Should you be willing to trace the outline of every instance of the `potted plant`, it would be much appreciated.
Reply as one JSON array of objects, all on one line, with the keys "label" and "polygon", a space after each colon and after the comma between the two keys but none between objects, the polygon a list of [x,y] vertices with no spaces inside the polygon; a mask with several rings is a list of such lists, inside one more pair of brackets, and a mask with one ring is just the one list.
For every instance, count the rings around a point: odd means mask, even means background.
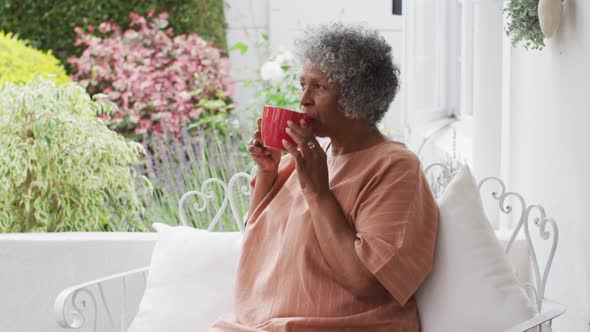
[{"label": "potted plant", "polygon": [[543,33],[546,38],[551,38],[557,30],[559,26],[563,9],[563,0],[539,0],[538,13],[541,29]]},{"label": "potted plant", "polygon": [[506,33],[511,37],[513,47],[516,47],[520,42],[524,47],[526,49],[541,50],[545,46],[543,33],[539,21],[538,10],[539,0],[510,0],[507,4],[504,10],[507,16],[507,25],[505,29]]}]

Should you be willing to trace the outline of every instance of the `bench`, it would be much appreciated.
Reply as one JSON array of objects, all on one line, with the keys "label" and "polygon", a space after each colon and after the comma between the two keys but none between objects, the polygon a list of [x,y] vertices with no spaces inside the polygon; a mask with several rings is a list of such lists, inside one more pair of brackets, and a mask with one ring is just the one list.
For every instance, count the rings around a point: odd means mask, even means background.
[{"label": "bench", "polygon": [[[516,224],[504,240],[506,254],[510,254],[518,240],[524,245],[524,251],[529,263],[532,279],[526,286],[532,295],[534,304],[538,312],[536,316],[513,327],[508,331],[541,331],[541,326],[551,325],[552,321],[566,311],[566,307],[545,297],[545,289],[558,242],[557,224],[551,219],[546,217],[543,207],[539,205],[527,205],[521,194],[507,191],[504,183],[499,178],[489,177],[479,181],[478,186],[483,196],[482,187],[495,186],[500,189],[492,192],[487,198],[496,205],[501,213],[508,215],[514,211],[508,201],[512,198],[519,204],[521,214],[514,219]],[[54,313],[58,324],[65,329],[83,329],[97,331],[126,331],[138,308],[128,308],[130,303],[137,303],[138,299],[129,299],[127,292],[130,283],[144,287],[149,273],[149,266],[132,270],[84,282],[63,290],[58,294],[54,306]],[[218,179],[209,179],[202,183],[200,190],[190,191],[183,195],[179,202],[180,224],[188,225],[185,212],[187,199],[195,195],[202,204],[195,204],[191,207],[197,212],[206,209],[209,203],[214,200],[213,187],[218,185],[225,194],[207,230],[212,231],[229,207],[232,218],[237,223],[240,232],[244,232],[243,220],[236,206],[236,193],[249,197],[251,175],[247,173],[236,173],[227,183]],[[452,165],[435,163],[423,168],[435,197],[439,197],[458,169]],[[532,219],[533,225],[537,227],[541,241],[547,241],[550,249],[545,255],[547,259],[541,260],[533,245],[532,235],[528,228],[533,209],[541,211],[542,216]],[[108,283],[119,283],[121,291],[113,298],[105,295],[104,287]],[[97,329],[99,319],[105,320],[108,327]],[[115,306],[118,314],[114,316]]]}]

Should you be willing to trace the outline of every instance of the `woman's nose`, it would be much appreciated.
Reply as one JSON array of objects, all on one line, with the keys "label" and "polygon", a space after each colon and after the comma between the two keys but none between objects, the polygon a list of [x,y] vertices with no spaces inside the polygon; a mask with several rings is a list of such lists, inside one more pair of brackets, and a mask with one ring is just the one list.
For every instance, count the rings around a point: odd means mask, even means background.
[{"label": "woman's nose", "polygon": [[300,105],[305,106],[307,106],[313,103],[313,99],[311,97],[309,89],[305,89],[302,93],[300,97]]}]

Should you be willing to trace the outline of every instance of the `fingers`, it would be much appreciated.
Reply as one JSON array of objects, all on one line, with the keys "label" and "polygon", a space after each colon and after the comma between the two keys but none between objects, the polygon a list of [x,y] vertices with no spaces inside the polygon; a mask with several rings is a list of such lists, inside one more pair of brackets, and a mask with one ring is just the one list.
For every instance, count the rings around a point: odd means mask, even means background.
[{"label": "fingers", "polygon": [[288,127],[286,130],[287,134],[289,134],[297,144],[304,158],[310,155],[316,155],[311,153],[311,146],[315,149],[319,146],[319,144],[311,132],[311,128],[308,127],[302,119],[300,126],[299,126],[288,120]]},{"label": "fingers", "polygon": [[267,149],[251,145],[248,147],[248,151],[251,155],[255,156],[266,157],[270,155],[270,151],[267,150]]},{"label": "fingers", "polygon": [[270,155],[270,151],[263,146],[262,141],[261,134],[260,130],[257,130],[252,137],[252,139],[248,145],[248,152],[253,155],[264,156],[266,156]]},{"label": "fingers", "polygon": [[299,163],[301,160],[301,155],[296,146],[287,141],[288,140],[283,139],[282,142],[283,145],[289,154]]},{"label": "fingers", "polygon": [[261,147],[263,147],[262,139],[260,130],[256,130],[258,131],[255,131],[252,137],[254,141],[253,140],[253,145]]},{"label": "fingers", "polygon": [[301,120],[298,126],[297,124],[296,124],[291,121],[288,121],[288,127],[292,129],[302,136],[305,137],[313,136],[311,130],[311,128],[304,122],[306,121]]},{"label": "fingers", "polygon": [[312,131],[312,129],[310,125],[303,119],[301,119],[300,122],[300,126],[305,130],[311,135]]},{"label": "fingers", "polygon": [[301,148],[305,145],[306,139],[306,138],[297,131],[292,128],[286,128],[286,132],[297,144],[299,148]]},{"label": "fingers", "polygon": [[257,125],[258,129],[261,129],[261,124],[262,118],[257,118]]}]

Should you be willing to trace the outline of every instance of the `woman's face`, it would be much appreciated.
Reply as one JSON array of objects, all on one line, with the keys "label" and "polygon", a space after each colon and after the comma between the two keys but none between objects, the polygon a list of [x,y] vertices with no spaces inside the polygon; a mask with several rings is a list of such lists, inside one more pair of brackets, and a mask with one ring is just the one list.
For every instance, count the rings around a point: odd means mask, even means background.
[{"label": "woman's face", "polygon": [[314,119],[312,126],[315,136],[324,137],[329,137],[338,129],[342,130],[342,126],[347,120],[338,103],[338,99],[340,94],[337,88],[333,87],[328,81],[327,77],[315,66],[309,62],[306,62],[303,67],[303,71],[300,77],[301,90],[300,105],[302,111],[310,116]]}]

